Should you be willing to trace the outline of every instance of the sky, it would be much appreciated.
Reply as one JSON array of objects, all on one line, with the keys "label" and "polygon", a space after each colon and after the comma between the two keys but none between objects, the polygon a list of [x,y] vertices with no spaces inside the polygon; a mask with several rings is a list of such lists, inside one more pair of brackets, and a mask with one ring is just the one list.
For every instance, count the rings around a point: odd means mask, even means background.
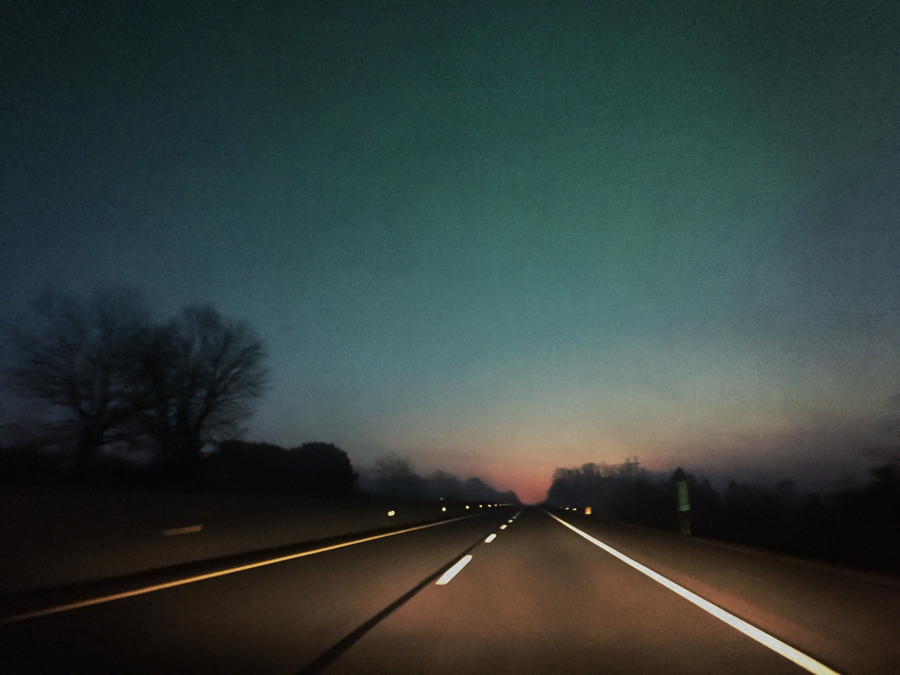
[{"label": "sky", "polygon": [[274,380],[248,429],[248,438],[289,445],[315,440],[337,443],[361,467],[388,452],[411,458],[418,470],[478,475],[530,502],[542,499],[556,467],[639,458],[645,468],[767,480],[790,476],[809,486],[843,480],[889,456],[899,439],[885,429],[900,410],[900,240],[900,10],[894,2],[638,2],[502,0],[180,2],[10,0],[1,9],[0,321],[11,324],[46,286],[79,294],[110,285],[140,288],[161,318],[190,303],[212,301],[224,315],[249,320],[267,344]]}]

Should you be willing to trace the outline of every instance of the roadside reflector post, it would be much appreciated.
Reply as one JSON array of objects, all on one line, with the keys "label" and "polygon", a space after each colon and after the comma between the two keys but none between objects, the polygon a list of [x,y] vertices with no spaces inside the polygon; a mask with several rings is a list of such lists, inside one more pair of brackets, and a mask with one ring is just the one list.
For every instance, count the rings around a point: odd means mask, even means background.
[{"label": "roadside reflector post", "polygon": [[591,515],[592,511],[592,509],[590,506],[586,506],[584,511],[585,515]]}]

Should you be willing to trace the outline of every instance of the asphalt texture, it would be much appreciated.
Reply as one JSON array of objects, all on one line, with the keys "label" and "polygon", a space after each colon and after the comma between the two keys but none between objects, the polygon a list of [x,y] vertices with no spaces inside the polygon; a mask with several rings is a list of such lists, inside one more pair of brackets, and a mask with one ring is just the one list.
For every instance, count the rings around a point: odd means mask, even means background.
[{"label": "asphalt texture", "polygon": [[[768,675],[810,672],[742,633],[568,529],[537,507],[502,507],[467,518],[107,602],[30,618],[17,619],[15,603],[5,602],[0,622],[0,673],[764,673]],[[664,533],[607,523],[598,518],[556,510],[557,516],[840,673],[895,673],[900,656],[895,635],[900,622],[900,584]],[[472,559],[444,586],[434,583],[466,554]],[[50,608],[58,598],[39,598]],[[170,582],[185,571],[172,569]]]}]

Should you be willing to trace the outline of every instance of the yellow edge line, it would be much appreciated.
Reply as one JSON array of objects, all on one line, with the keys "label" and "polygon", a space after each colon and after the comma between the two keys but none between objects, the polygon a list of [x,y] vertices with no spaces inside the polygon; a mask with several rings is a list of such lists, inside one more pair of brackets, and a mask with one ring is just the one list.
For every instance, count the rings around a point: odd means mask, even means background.
[{"label": "yellow edge line", "polygon": [[312,550],[265,560],[235,567],[163,583],[81,601],[28,612],[0,619],[0,625],[4,625],[114,601],[231,574],[329,551],[383,538],[428,528],[482,515],[487,512],[482,512],[428,524],[416,526],[392,532],[376,535]]},{"label": "yellow edge line", "polygon": [[798,665],[814,675],[840,675],[840,674],[809,656],[737,617],[641,564],[550,513],[545,511],[552,518],[610,554],[651,578],[712,615],[746,635]]}]

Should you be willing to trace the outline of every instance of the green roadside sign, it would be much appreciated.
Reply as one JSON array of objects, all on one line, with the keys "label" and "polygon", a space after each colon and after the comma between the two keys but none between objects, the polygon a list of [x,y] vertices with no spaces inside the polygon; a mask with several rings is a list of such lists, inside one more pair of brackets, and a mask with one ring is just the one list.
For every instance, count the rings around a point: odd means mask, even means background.
[{"label": "green roadside sign", "polygon": [[690,506],[687,482],[683,480],[678,482],[678,510],[682,512],[690,511]]}]

